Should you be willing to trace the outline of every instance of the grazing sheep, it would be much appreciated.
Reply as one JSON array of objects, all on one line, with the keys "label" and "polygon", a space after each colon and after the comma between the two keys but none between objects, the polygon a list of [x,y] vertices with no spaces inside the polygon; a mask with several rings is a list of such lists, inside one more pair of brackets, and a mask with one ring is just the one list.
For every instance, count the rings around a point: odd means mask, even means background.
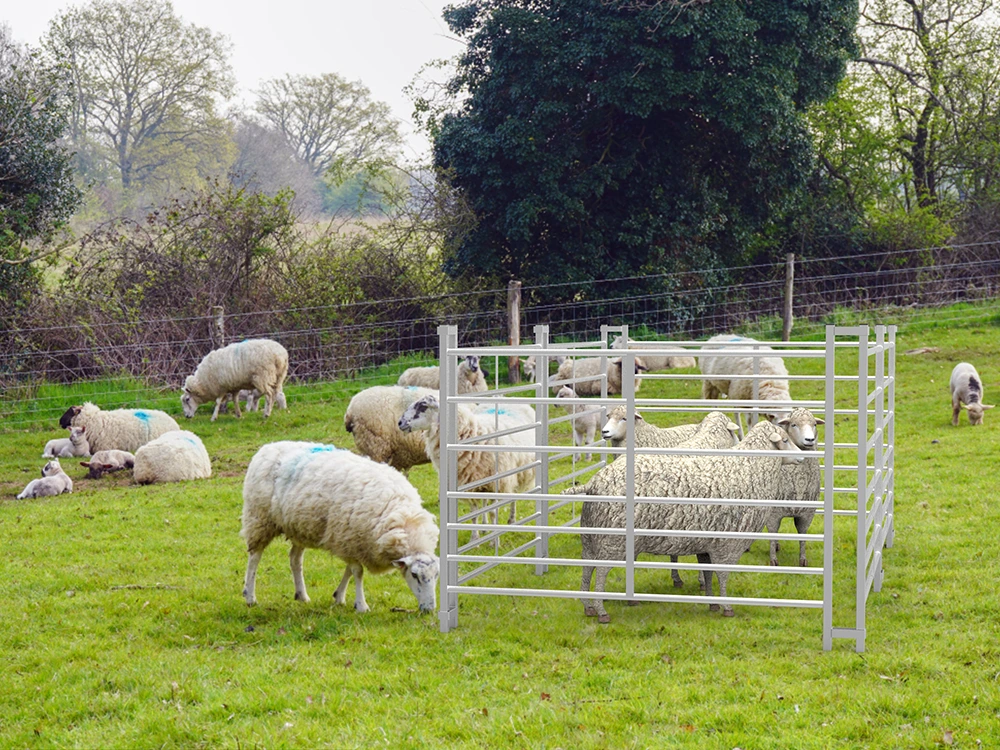
[{"label": "grazing sheep", "polygon": [[[643,361],[649,371],[653,371],[680,368],[692,368],[696,366],[696,362],[694,356],[657,356],[643,355]],[[629,339],[629,348],[633,349],[642,348],[655,348],[644,343]],[[612,348],[618,349],[622,348],[622,336],[618,335],[612,342]]]},{"label": "grazing sheep", "polygon": [[[781,428],[764,421],[754,426],[734,451],[774,449],[793,452],[797,455],[753,456],[656,456],[640,455],[635,457],[635,497],[770,499],[776,497],[780,465],[799,461],[798,448]],[[657,504],[639,503],[635,505],[635,529],[693,530],[737,532],[761,532],[766,516],[766,506]],[[700,564],[736,564],[753,541],[745,539],[637,536],[635,540],[635,554],[696,555]],[[584,502],[580,527],[622,528],[625,524],[624,503]],[[588,560],[621,560],[625,553],[625,536],[583,534],[583,557]],[[617,461],[603,469],[588,483],[588,494],[624,494],[625,464]],[[597,615],[602,623],[610,620],[601,600],[595,599],[585,605],[585,615]],[[604,591],[609,568],[597,566],[595,590],[598,594]],[[581,591],[588,591],[595,566],[584,566]],[[728,572],[717,571],[721,597],[727,597]],[[712,593],[712,571],[705,571],[705,593]],[[732,606],[723,604],[723,615],[733,616]],[[605,493],[608,485],[621,489]]]},{"label": "grazing sheep", "polygon": [[[702,374],[710,377],[703,380],[702,399],[717,399],[724,395],[733,400],[753,400],[753,379],[730,379],[729,375],[754,375],[754,357],[736,354],[732,356],[699,356],[698,361]],[[758,400],[787,401],[791,399],[787,380],[782,379],[788,372],[782,359],[776,355],[758,358]],[[705,349],[719,348],[749,350],[756,344],[755,339],[725,334],[709,338],[708,344],[722,344],[726,346],[706,346]],[[788,409],[783,407],[764,413],[775,420],[787,415]],[[757,345],[757,351],[773,351],[769,346]]]},{"label": "grazing sheep", "polygon": [[190,431],[173,431],[165,434],[138,449],[134,456],[133,478],[140,484],[173,482],[207,478],[211,477],[211,464],[209,456],[200,438]]},{"label": "grazing sheep", "polygon": [[968,410],[970,425],[978,425],[983,423],[984,410],[994,408],[994,405],[987,405],[982,402],[984,396],[983,382],[975,367],[971,363],[962,362],[955,366],[952,372],[950,380],[950,387],[952,399],[952,426],[958,426],[960,409],[964,407]]},{"label": "grazing sheep", "polygon": [[[819,501],[821,485],[821,473],[818,458],[807,457],[800,464],[783,466],[780,472],[777,499],[789,501]],[[815,417],[809,409],[797,408],[777,423],[786,430],[791,440],[804,452],[815,451],[817,443],[817,425],[824,424],[823,420]],[[812,507],[769,507],[765,525],[769,532],[777,532],[784,517],[792,517],[798,534],[806,534],[817,511]],[[769,564],[776,567],[779,544],[777,539],[771,539]],[[800,539],[800,549],[799,566],[807,567],[806,542]]]},{"label": "grazing sheep", "polygon": [[437,390],[399,385],[393,386],[377,386],[364,389],[353,396],[345,412],[344,423],[346,431],[353,435],[357,449],[377,462],[386,463],[403,473],[413,466],[428,463],[432,459],[426,454],[423,435],[400,431],[398,424],[400,418],[410,404],[426,395],[437,395]]},{"label": "grazing sheep", "polygon": [[22,492],[16,496],[16,499],[34,498],[48,496],[53,496],[74,491],[71,478],[65,473],[57,459],[53,459],[45,464],[41,471],[42,477],[30,481]]},{"label": "grazing sheep", "polygon": [[[495,406],[478,412],[458,403],[457,407],[458,441],[466,441],[477,437],[534,423],[534,410],[529,406]],[[536,459],[533,453],[521,451],[505,451],[493,452],[474,450],[463,450],[456,454],[458,486],[465,486],[494,475],[529,465]],[[436,395],[426,395],[409,405],[397,423],[403,432],[424,431],[425,450],[436,470],[440,471],[440,408]],[[512,493],[528,489],[534,483],[534,468],[530,467],[498,479],[483,482],[470,490],[482,492]],[[476,443],[478,445],[534,445],[533,428]],[[516,512],[515,505],[511,503],[510,523]],[[477,502],[469,500],[474,509],[480,507]],[[471,538],[478,539],[478,533],[474,530]]]},{"label": "grazing sheep", "polygon": [[88,469],[88,479],[99,479],[105,474],[127,469],[132,469],[135,461],[135,456],[129,452],[118,450],[106,450],[96,452],[91,458],[89,462],[81,462],[80,465]]},{"label": "grazing sheep", "polygon": [[[230,394],[237,393],[242,389],[256,389],[265,396],[264,418],[269,417],[277,395],[281,391],[288,369],[288,354],[284,347],[271,339],[248,339],[210,352],[201,360],[194,373],[186,378],[181,398],[183,410],[186,417],[191,418],[202,403],[215,400],[215,408],[211,420],[216,421],[222,404]],[[235,403],[235,415],[241,417],[238,399]]]},{"label": "grazing sheep", "polygon": [[[484,372],[480,365],[480,357],[473,355],[469,355],[458,365],[457,380],[457,390],[458,394],[481,392],[488,390]],[[397,382],[397,386],[411,386],[420,387],[436,391],[440,389],[440,366],[428,366],[426,367],[411,367],[404,371],[400,376]]]},{"label": "grazing sheep", "polygon": [[86,433],[91,453],[113,449],[134,452],[143,445],[165,433],[180,429],[175,420],[164,412],[158,410],[138,409],[120,409],[104,411],[89,401],[81,406],[73,406],[64,413],[60,420],[60,427],[82,426],[86,428]]},{"label": "grazing sheep", "polygon": [[[593,443],[600,420],[601,412],[600,407],[580,404],[563,407],[567,413],[576,415],[572,420],[574,446],[588,446]],[[576,398],[577,394],[570,386],[563,386],[557,394],[557,398]],[[586,460],[591,461],[592,453],[588,451],[586,455]],[[574,453],[574,460],[580,460],[581,453]]]},{"label": "grazing sheep", "polygon": [[250,461],[243,487],[242,537],[247,541],[248,563],[243,594],[248,607],[256,604],[255,589],[256,570],[264,550],[277,535],[284,535],[291,543],[290,562],[296,600],[308,602],[302,567],[305,548],[324,549],[347,563],[347,569],[334,595],[335,602],[343,605],[350,577],[355,579],[355,611],[369,612],[363,590],[364,569],[377,574],[394,567],[400,571],[424,613],[436,609],[435,590],[439,572],[438,558],[434,555],[439,533],[434,517],[422,507],[420,496],[410,483],[395,469],[330,445],[285,441],[264,445]]},{"label": "grazing sheep", "polygon": [[[557,388],[563,383],[557,382],[576,378],[587,377],[593,378],[575,383],[574,388],[577,394],[581,396],[601,396],[601,382],[599,376],[601,372],[601,357],[594,357],[575,360],[568,359],[561,364],[553,381],[553,389]],[[620,394],[622,390],[622,361],[619,357],[608,360],[607,369],[607,394]],[[635,376],[647,369],[644,362],[641,358],[635,357]],[[639,390],[641,383],[641,379],[635,378],[635,392]]]},{"label": "grazing sheep", "polygon": [[85,433],[86,427],[82,426],[70,427],[70,437],[51,440],[45,446],[42,457],[47,458],[62,458],[90,456],[90,447]]}]

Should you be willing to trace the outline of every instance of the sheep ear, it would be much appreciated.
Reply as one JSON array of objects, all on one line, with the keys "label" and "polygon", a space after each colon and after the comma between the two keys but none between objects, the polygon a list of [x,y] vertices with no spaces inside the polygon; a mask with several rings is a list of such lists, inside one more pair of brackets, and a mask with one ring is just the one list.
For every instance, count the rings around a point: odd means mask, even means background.
[{"label": "sheep ear", "polygon": [[994,408],[995,405],[989,405],[983,404],[981,405],[983,409],[990,409]]},{"label": "sheep ear", "polygon": [[392,561],[393,568],[394,567],[402,572],[408,569],[411,563],[413,558],[410,556],[408,556]]},{"label": "sheep ear", "polygon": [[736,423],[730,422],[727,425],[727,429],[732,432],[737,432],[739,431],[739,427]]},{"label": "sheep ear", "polygon": [[968,409],[968,405],[965,403],[961,403],[960,405],[962,409]]},{"label": "sheep ear", "polygon": [[824,425],[825,423],[826,422],[822,419],[816,418],[816,420],[815,420],[817,425]]},{"label": "sheep ear", "polygon": [[80,464],[82,467],[89,468],[90,466],[90,462],[80,462]]},{"label": "sheep ear", "polygon": [[781,442],[782,438],[778,432],[772,432],[768,437],[771,443],[777,444]]}]

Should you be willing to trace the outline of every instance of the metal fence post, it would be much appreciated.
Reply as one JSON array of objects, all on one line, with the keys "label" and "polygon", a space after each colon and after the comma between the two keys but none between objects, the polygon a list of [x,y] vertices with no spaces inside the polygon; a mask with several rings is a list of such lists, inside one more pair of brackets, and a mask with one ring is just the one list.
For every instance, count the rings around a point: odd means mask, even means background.
[{"label": "metal fence post", "polygon": [[[537,483],[540,493],[536,501],[536,512],[539,526],[547,526],[549,522],[549,503],[548,499],[549,487],[549,455],[547,451],[541,450],[535,454],[539,465],[537,469]],[[536,395],[541,398],[550,396],[548,386],[549,356],[544,353],[536,355]],[[535,434],[535,445],[546,447],[549,443],[549,404],[539,403],[537,407],[536,419],[538,423]],[[535,325],[534,330],[535,343],[541,346],[542,353],[549,348],[549,330],[547,325]],[[545,532],[538,533],[535,551],[536,557],[545,558],[549,556],[548,548],[549,534]],[[541,575],[548,572],[548,564],[536,564],[535,575]]]},{"label": "metal fence post", "polygon": [[858,368],[857,407],[858,411],[857,450],[857,478],[856,577],[855,648],[858,653],[865,651],[865,630],[867,587],[866,565],[867,559],[867,542],[866,538],[868,493],[867,467],[868,417],[869,326],[863,325],[858,327]]},{"label": "metal fence post", "polygon": [[824,446],[824,500],[823,517],[824,521],[823,548],[824,557],[823,586],[823,649],[827,651],[832,650],[833,632],[833,613],[834,503],[834,468],[835,416],[836,330],[834,325],[826,325],[825,361]]},{"label": "metal fence post", "polygon": [[439,620],[441,632],[446,633],[457,626],[458,610],[458,596],[450,590],[458,584],[458,563],[450,558],[457,553],[457,530],[450,526],[457,523],[457,500],[451,501],[447,493],[457,491],[457,463],[455,454],[448,447],[457,441],[457,407],[449,401],[451,396],[457,395],[457,359],[448,354],[449,349],[458,348],[457,326],[442,325],[438,328],[439,342],[440,381],[439,403],[440,433],[439,487],[440,541],[440,597]]}]

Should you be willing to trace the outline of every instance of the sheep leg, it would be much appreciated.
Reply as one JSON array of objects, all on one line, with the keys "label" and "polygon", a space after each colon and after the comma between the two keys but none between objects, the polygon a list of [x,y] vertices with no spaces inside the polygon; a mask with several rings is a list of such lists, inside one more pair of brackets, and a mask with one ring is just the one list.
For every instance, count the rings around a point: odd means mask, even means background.
[{"label": "sheep leg", "polygon": [[245,579],[243,594],[247,606],[253,606],[256,604],[255,591],[255,584],[256,572],[263,552],[263,548],[253,551],[249,551],[248,564]]},{"label": "sheep leg", "polygon": [[953,409],[952,426],[958,426],[959,422],[960,414],[961,409],[959,401],[953,400]]},{"label": "sheep leg", "polygon": [[345,603],[346,599],[346,590],[352,574],[351,564],[348,564],[345,570],[345,572],[337,588],[334,593],[334,600],[336,604],[341,605]]},{"label": "sheep leg", "polygon": [[212,416],[210,421],[213,422],[217,420],[220,409],[225,396],[221,396],[216,399],[215,406]]},{"label": "sheep leg", "polygon": [[354,607],[357,612],[361,613],[368,612],[370,609],[366,602],[363,589],[363,580],[364,568],[362,564],[358,563],[351,563],[350,567],[355,581],[355,603]]},{"label": "sheep leg", "polygon": [[[596,593],[604,593],[606,589],[606,581],[611,568],[607,567],[596,567],[595,590]],[[593,602],[598,616],[598,622],[603,624],[610,623],[610,617],[606,611],[603,604],[603,599],[594,598]]]},{"label": "sheep leg", "polygon": [[304,547],[293,545],[289,554],[290,566],[295,589],[295,599],[307,603],[310,601],[306,591],[303,573],[303,567]]},{"label": "sheep leg", "polygon": [[[596,423],[591,422],[588,428],[587,427],[586,443],[584,443],[588,446],[594,442],[596,431]],[[588,452],[586,455],[586,461],[592,461],[592,453]]]},{"label": "sheep leg", "polygon": [[[778,565],[777,555],[780,549],[780,545],[777,539],[769,539],[770,547],[770,552],[769,565],[774,566]],[[780,530],[781,519],[775,524],[775,528],[768,528],[768,531],[774,533]]]},{"label": "sheep leg", "polygon": [[[582,566],[582,572],[581,591],[586,592],[590,592],[595,566]],[[597,609],[595,604],[595,600],[584,598],[582,600],[584,607],[584,616],[591,617],[597,616]]]},{"label": "sheep leg", "polygon": [[268,418],[271,413],[274,400],[274,395],[271,390],[267,390],[264,394],[265,400],[264,414],[264,418]]},{"label": "sheep leg", "polygon": [[[724,597],[727,596],[727,590],[726,588],[728,576],[729,575],[728,571],[717,571],[716,575],[719,581],[720,596]],[[734,612],[732,606],[728,604],[722,604],[722,612],[723,616],[730,617],[734,616]]]},{"label": "sheep leg", "polygon": [[[674,588],[682,588],[684,584],[682,578],[681,578],[677,569],[671,569],[671,576]],[[670,562],[674,563],[678,562],[678,555],[670,555]]]},{"label": "sheep leg", "polygon": [[238,393],[234,394],[232,400],[234,404],[234,413],[237,418],[242,418],[242,415],[239,402]]},{"label": "sheep leg", "polygon": [[[708,570],[702,570],[700,574],[702,584],[701,588],[704,594],[708,596],[712,595],[713,591],[712,576],[714,571]],[[711,564],[711,558],[708,553],[697,553],[697,559],[700,564]],[[709,611],[719,611],[720,605],[716,603],[709,603]],[[719,574],[720,586],[721,586],[721,574]]]},{"label": "sheep leg", "polygon": [[[807,533],[810,525],[810,519],[800,516],[796,516],[794,519],[796,529],[799,534],[803,534]],[[799,564],[802,568],[808,566],[806,554],[806,541],[802,540],[800,543],[800,553]]]}]

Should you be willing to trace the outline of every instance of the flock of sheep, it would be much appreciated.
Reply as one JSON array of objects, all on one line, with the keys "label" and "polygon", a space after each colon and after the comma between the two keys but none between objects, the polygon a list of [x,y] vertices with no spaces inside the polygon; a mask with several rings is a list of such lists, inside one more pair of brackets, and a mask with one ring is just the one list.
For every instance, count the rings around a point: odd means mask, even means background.
[{"label": "flock of sheep", "polygon": [[[366,612],[362,574],[398,568],[424,612],[435,609],[438,527],[405,474],[410,467],[429,462],[440,467],[440,369],[408,368],[395,385],[366,388],[350,399],[344,423],[361,455],[320,442],[280,441],[262,446],[248,465],[243,487],[242,535],[248,546],[248,563],[243,594],[247,605],[255,604],[255,574],[263,551],[277,535],[291,542],[290,564],[297,600],[308,601],[301,567],[305,548],[324,548],[348,565],[333,597],[343,604],[351,578],[355,581],[355,610]],[[673,531],[776,532],[783,518],[792,517],[799,534],[807,532],[815,512],[820,493],[819,459],[802,453],[817,448],[817,426],[824,423],[806,409],[789,407],[788,372],[780,356],[752,339],[724,334],[710,339],[696,362],[703,376],[702,398],[774,401],[774,408],[746,432],[720,411],[709,412],[699,423],[660,429],[634,413],[633,439],[635,447],[732,450],[732,455],[635,455],[632,488],[635,497],[720,499],[720,504],[643,502],[634,507],[635,528]],[[42,476],[29,482],[18,499],[72,493],[73,484],[58,459],[91,456],[82,463],[91,478],[130,468],[139,484],[199,479],[211,476],[211,463],[202,441],[162,411],[141,409],[104,410],[89,403],[69,408],[59,421],[70,437],[47,442]],[[534,408],[498,397],[485,398],[483,403],[457,405],[458,443],[498,446],[502,449],[457,451],[458,490],[507,493],[526,492],[534,486],[534,452],[501,447],[534,445]],[[285,408],[283,385],[288,369],[288,351],[270,339],[251,339],[210,352],[186,380],[181,399],[185,416],[192,417],[200,404],[215,402],[213,421],[226,404],[263,401],[265,419],[275,405]],[[624,528],[625,505],[605,498],[626,493],[627,466],[623,457],[599,469],[586,484],[564,490],[582,497],[581,528]],[[702,566],[737,564],[752,539],[673,534],[636,536],[634,554],[693,555]],[[622,358],[564,360],[549,382],[560,399],[600,394],[601,368],[605,367],[608,393],[621,393]],[[574,448],[590,447],[600,426],[602,438],[618,448],[625,439],[628,417],[624,405],[610,410],[603,426],[598,424],[603,410],[575,402],[566,409],[572,415]],[[600,564],[625,557],[625,537],[620,534],[582,534],[583,568],[581,591],[589,594],[596,569],[595,595],[603,594],[609,567]],[[954,425],[963,406],[974,424],[983,423],[983,383],[972,364],[960,363],[951,375]],[[458,367],[458,393],[485,393],[489,387],[478,357],[468,356]],[[697,365],[692,357],[635,358],[635,372]],[[715,578],[725,598],[728,573],[712,567],[698,573],[702,591],[711,595]],[[609,621],[600,598],[584,599],[585,614]],[[489,512],[496,524],[496,503],[473,504],[473,513]],[[799,566],[807,566],[805,542],[800,543]],[[771,541],[770,564],[777,565],[777,542]],[[534,375],[535,361],[523,361],[525,374]],[[673,569],[674,586],[684,586],[677,569]],[[742,501],[781,501],[779,507]],[[725,346],[727,355],[709,353]]]}]

